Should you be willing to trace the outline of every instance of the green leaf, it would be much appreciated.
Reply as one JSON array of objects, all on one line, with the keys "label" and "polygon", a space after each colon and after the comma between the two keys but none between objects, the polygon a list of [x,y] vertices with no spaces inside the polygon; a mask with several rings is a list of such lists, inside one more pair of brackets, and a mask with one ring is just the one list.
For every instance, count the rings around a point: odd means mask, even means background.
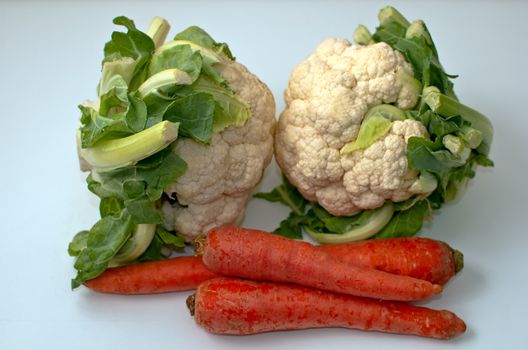
[{"label": "green leaf", "polygon": [[103,63],[101,78],[98,87],[98,96],[104,95],[106,93],[112,88],[117,85],[122,85],[120,80],[124,81],[125,85],[127,89],[133,77],[135,68],[137,64],[137,61],[129,57],[121,57],[123,58],[118,58],[112,61],[108,61]]},{"label": "green leaf", "polygon": [[205,93],[197,93],[177,99],[168,106],[164,115],[164,119],[174,122],[179,122],[179,134],[186,137],[190,137],[202,143],[210,143],[213,131],[213,121],[215,113],[216,104],[212,95]]},{"label": "green leaf", "polygon": [[156,224],[137,224],[133,232],[126,242],[119,250],[109,262],[114,266],[119,266],[128,264],[133,262],[141,256],[148,248],[155,235],[156,229]]},{"label": "green leaf", "polygon": [[415,195],[406,200],[401,202],[394,203],[394,207],[395,211],[404,211],[410,208],[416,204],[417,202],[421,200],[419,196]]},{"label": "green leaf", "polygon": [[203,75],[207,77],[207,78],[225,88],[230,92],[232,92],[232,90],[230,89],[228,81],[226,80],[214,66],[215,62],[212,62],[211,60],[204,58],[204,59],[202,67],[202,71]]},{"label": "green leaf", "polygon": [[351,216],[334,216],[328,213],[328,212],[318,205],[313,206],[314,211],[319,218],[324,224],[326,229],[329,233],[342,234],[346,232],[354,230],[355,228],[363,226],[369,219],[375,211],[373,210],[365,210],[355,215]]},{"label": "green leaf", "polygon": [[298,215],[292,211],[286,219],[282,220],[279,227],[272,232],[276,234],[287,238],[294,239],[302,239],[303,237],[302,232],[302,228],[305,218],[303,215]]},{"label": "green leaf", "polygon": [[83,249],[87,246],[87,242],[90,231],[85,230],[78,233],[77,233],[69,244],[68,248],[68,252],[70,256],[78,256]]},{"label": "green leaf", "polygon": [[275,188],[270,192],[267,193],[261,192],[254,194],[254,197],[257,198],[264,199],[271,202],[278,202],[283,204],[289,207],[296,215],[300,216],[304,214],[305,207],[308,203],[296,188],[289,182],[285,176],[283,176],[283,183]]},{"label": "green leaf", "polygon": [[124,26],[128,29],[127,33],[119,32],[113,32],[111,40],[105,44],[104,50],[105,58],[102,64],[126,57],[130,57],[136,62],[130,83],[130,91],[134,91],[145,79],[148,72],[148,64],[155,47],[154,43],[150,37],[144,33],[136,29],[133,21],[123,16],[114,18],[114,24]]},{"label": "green leaf", "polygon": [[414,73],[416,78],[421,81],[423,86],[433,85],[437,87],[444,93],[454,98],[453,85],[449,78],[454,76],[450,75],[445,72],[438,59],[436,49],[433,42],[429,42],[425,36],[416,36],[408,38],[405,37],[407,28],[396,22],[392,22],[387,24],[379,26],[373,35],[373,39],[377,42],[385,42],[395,49],[401,52],[409,63],[413,66]]},{"label": "green leaf", "polygon": [[125,109],[128,105],[128,98],[127,94],[128,88],[127,83],[123,77],[119,75],[113,75],[108,81],[104,82],[104,85],[101,90],[99,95],[100,97],[100,105],[99,110],[100,114],[104,116],[108,116],[114,114],[120,110],[118,109]]},{"label": "green leaf", "polygon": [[113,23],[117,25],[121,25],[125,27],[129,30],[136,30],[136,27],[133,21],[125,16],[119,16],[114,18]]},{"label": "green leaf", "polygon": [[134,166],[130,166],[107,172],[92,174],[87,178],[88,188],[101,198],[101,215],[114,215],[119,208],[126,207],[129,216],[133,224],[159,224],[163,222],[161,212],[154,203],[161,198],[162,192],[166,188],[185,172],[187,165],[181,158],[168,148],[148,158],[144,159]]},{"label": "green leaf", "polygon": [[206,78],[201,77],[191,86],[183,89],[190,89],[192,93],[201,92],[212,95],[216,103],[214,119],[213,120],[213,132],[217,133],[222,131],[229,126],[234,126],[239,127],[244,126],[246,122],[251,116],[251,112],[248,104],[223,86],[216,83]]},{"label": "green leaf", "polygon": [[[142,100],[128,94],[128,104],[124,104],[121,99],[117,98],[116,91],[113,89],[106,94],[102,96],[102,106],[107,116],[102,115],[94,108],[90,106],[79,105],[79,109],[82,111],[80,133],[81,131],[81,144],[82,148],[87,148],[92,146],[99,141],[106,139],[117,138],[133,134],[143,130],[146,125],[147,110],[145,105]],[[114,108],[114,113],[110,114],[110,111]]]},{"label": "green leaf", "polygon": [[141,196],[152,202],[160,199],[164,189],[172,183],[185,172],[187,166],[185,162],[169,148],[153,155],[141,161],[135,165],[122,168],[97,174],[97,180],[93,176],[88,179],[90,190],[100,196],[115,196],[124,200],[130,200],[130,196],[133,192],[130,187],[131,183],[137,183],[141,182],[144,189],[142,194],[134,193],[132,197],[137,198]]},{"label": "green leaf", "polygon": [[164,259],[168,258],[170,254],[167,254],[166,248],[170,248],[170,251],[180,250],[185,247],[185,243],[183,239],[176,234],[171,233],[167,231],[158,225],[156,229],[156,233],[154,237],[146,251],[137,259],[140,261],[155,261]]},{"label": "green leaf", "polygon": [[192,26],[179,33],[175,36],[174,40],[184,40],[192,42],[198,45],[211,50],[214,52],[223,54],[230,59],[233,60],[235,59],[226,43],[219,43],[214,40],[210,35],[201,28],[196,26]]},{"label": "green leaf", "polygon": [[143,100],[145,103],[147,108],[148,114],[146,125],[149,127],[162,121],[165,113],[168,107],[174,102],[175,98],[166,95],[158,91],[156,91],[144,97]]},{"label": "green leaf", "polygon": [[120,198],[112,196],[108,196],[110,197],[101,198],[100,204],[99,207],[100,215],[101,217],[110,216],[119,216],[121,213],[124,206],[123,200]]},{"label": "green leaf", "polygon": [[155,207],[153,203],[146,196],[141,198],[132,200],[126,202],[126,207],[132,217],[133,223],[136,224],[161,224],[163,220],[161,211]]},{"label": "green leaf", "polygon": [[373,115],[362,123],[356,140],[346,144],[341,150],[341,154],[349,154],[357,150],[365,149],[373,144],[383,137],[388,133],[392,126],[392,122],[384,117],[380,115]]},{"label": "green leaf", "polygon": [[156,234],[164,245],[172,248],[173,249],[185,248],[185,243],[184,239],[176,234],[173,234],[169,232],[159,225],[156,230]]},{"label": "green leaf", "polygon": [[76,288],[86,281],[96,277],[102,273],[108,266],[109,261],[119,250],[125,243],[132,233],[134,226],[132,223],[131,217],[125,209],[118,217],[111,216],[107,216],[99,220],[91,229],[87,235],[86,243],[86,247],[80,251],[74,265],[77,270],[77,275],[72,281],[72,288]]},{"label": "green leaf", "polygon": [[123,116],[125,119],[127,125],[134,134],[145,129],[146,125],[147,111],[145,103],[140,99],[132,95],[128,95],[129,103],[128,109]]},{"label": "green leaf", "polygon": [[376,234],[375,238],[411,237],[415,235],[422,228],[423,222],[429,211],[429,205],[427,199],[422,201],[418,202],[410,208],[406,210],[397,212],[383,229]]},{"label": "green leaf", "polygon": [[494,162],[485,155],[483,154],[477,154],[474,159],[477,164],[484,167],[492,167],[494,166]]},{"label": "green leaf", "polygon": [[162,250],[164,246],[163,243],[160,238],[159,238],[156,234],[148,247],[145,251],[138,259],[139,262],[150,261],[156,261],[166,259],[168,256],[164,254]]},{"label": "green leaf", "polygon": [[149,76],[151,76],[166,69],[176,68],[184,71],[190,75],[193,82],[197,79],[200,74],[202,67],[202,57],[198,51],[193,51],[189,45],[177,45],[164,50],[159,54],[153,56],[149,66]]},{"label": "green leaf", "polygon": [[445,118],[435,113],[430,112],[430,121],[427,126],[429,133],[437,137],[441,138],[446,135],[461,132],[463,126],[468,125],[460,116],[456,116]]},{"label": "green leaf", "polygon": [[446,187],[449,179],[449,174],[453,168],[461,166],[465,164],[464,162],[444,148],[437,143],[435,143],[427,139],[419,137],[411,137],[408,142],[407,149],[407,155],[409,166],[413,169],[420,171],[428,171],[438,176],[441,185],[444,189]]}]

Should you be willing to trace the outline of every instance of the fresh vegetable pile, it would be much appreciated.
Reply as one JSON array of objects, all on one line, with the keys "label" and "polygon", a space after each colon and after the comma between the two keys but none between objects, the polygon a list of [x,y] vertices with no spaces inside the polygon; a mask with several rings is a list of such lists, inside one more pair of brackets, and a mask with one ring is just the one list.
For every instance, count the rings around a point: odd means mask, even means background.
[{"label": "fresh vegetable pile", "polygon": [[246,203],[272,156],[272,132],[275,118],[273,97],[265,85],[234,59],[227,45],[215,41],[199,27],[190,27],[177,34],[174,39],[163,45],[170,27],[164,19],[155,18],[145,34],[137,29],[133,21],[125,17],[116,17],[113,22],[126,28],[126,32],[115,32],[105,46],[101,78],[97,88],[97,100],[79,105],[82,115],[78,135],[79,156],[84,170],[91,170],[87,180],[89,190],[100,198],[100,220],[89,230],[78,233],[69,246],[69,253],[76,258],[77,275],[72,281],[73,288],[101,274],[107,267],[167,258],[174,249],[181,249],[197,235],[223,224],[236,224],[242,220]]},{"label": "fresh vegetable pile", "polygon": [[[284,174],[284,183],[268,193],[259,193],[254,196],[287,205],[293,210],[274,233],[239,227],[247,200],[272,155],[274,104],[268,88],[236,61],[225,43],[217,43],[199,27],[190,27],[162,46],[169,29],[165,20],[156,17],[145,34],[137,29],[132,21],[122,16],[113,21],[127,28],[127,33],[115,32],[106,46],[97,101],[84,103],[78,137],[80,164],[89,171],[88,188],[100,198],[100,219],[91,229],[75,235],[68,252],[76,258],[77,277],[71,282],[74,288],[82,284],[98,293],[149,294],[196,290],[186,303],[197,324],[215,334],[247,335],[264,332],[312,328],[337,327],[450,339],[466,332],[465,322],[452,312],[407,304],[430,298],[445,291],[447,283],[463,268],[463,254],[441,241],[414,237],[431,211],[458,197],[477,167],[494,165],[488,157],[493,135],[492,125],[483,115],[457,101],[450,75],[444,71],[428,29],[422,21],[409,22],[391,6],[379,12],[380,25],[373,35],[362,25],[354,33],[355,46],[346,40],[328,39],[293,71],[285,96],[286,105],[275,134],[275,156]],[[184,247],[186,242],[194,242],[197,256],[170,257],[173,251]],[[303,230],[318,243],[341,243],[321,246],[301,241]]]},{"label": "fresh vegetable pile", "polygon": [[269,193],[258,193],[256,197],[288,205],[292,211],[288,218],[282,221],[276,233],[293,238],[302,238],[302,228],[315,240],[322,243],[340,243],[372,237],[381,238],[411,236],[418,232],[431,211],[456,198],[475,175],[475,167],[494,165],[488,157],[493,135],[492,125],[485,116],[458,101],[453,89],[452,76],[446,73],[440,63],[437,51],[425,24],[420,20],[409,23],[395,8],[387,7],[379,12],[380,25],[372,35],[364,26],[359,26],[354,33],[355,46],[343,39],[329,39],[321,43],[316,51],[294,69],[285,93],[286,107],[280,118],[275,139],[275,156],[284,174],[284,183]]},{"label": "fresh vegetable pile", "polygon": [[[255,230],[229,226],[224,226],[212,230],[197,248],[203,257],[179,257],[168,260],[143,263],[109,269],[95,279],[86,282],[86,286],[98,292],[126,294],[160,293],[196,289],[196,293],[188,298],[187,304],[197,323],[212,333],[245,335],[280,330],[331,327],[340,327],[405,334],[411,334],[442,339],[449,339],[463,333],[466,327],[463,321],[453,313],[409,305],[403,302],[426,299],[443,291],[443,286],[463,267],[462,255],[443,242],[422,238],[396,238],[321,247]],[[218,276],[233,276],[228,278]]]}]

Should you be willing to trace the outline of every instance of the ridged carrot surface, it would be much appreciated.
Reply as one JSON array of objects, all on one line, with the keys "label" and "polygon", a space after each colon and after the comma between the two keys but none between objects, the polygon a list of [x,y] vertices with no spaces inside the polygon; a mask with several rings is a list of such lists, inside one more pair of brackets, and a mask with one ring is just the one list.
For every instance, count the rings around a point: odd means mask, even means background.
[{"label": "ridged carrot surface", "polygon": [[323,291],[297,285],[250,281],[231,278],[216,278],[203,283],[196,289],[196,294],[188,299],[187,303],[197,323],[210,332],[220,334],[245,335],[272,331],[317,328],[338,327],[403,334],[410,334],[441,339],[449,339],[463,333],[466,327],[463,321],[450,311],[439,311],[398,302],[383,301]]},{"label": "ridged carrot surface", "polygon": [[159,261],[147,262],[108,269],[102,274],[96,278],[84,283],[87,287],[98,292],[121,294],[150,294],[190,290],[194,289],[202,282],[219,276],[209,271],[203,264],[201,257],[185,256]]},{"label": "ridged carrot surface", "polygon": [[362,267],[380,270],[395,274],[408,276],[429,281],[436,284],[444,284],[463,267],[463,255],[458,251],[454,250],[446,243],[436,240],[425,238],[413,237],[409,238],[398,238],[370,240],[344,244],[322,245],[321,249],[331,254],[343,262]]},{"label": "ridged carrot surface", "polygon": [[203,251],[203,261],[207,268],[216,273],[223,275],[241,277],[251,279],[294,283],[325,290],[380,299],[405,301],[420,300],[427,298],[441,291],[441,286],[425,281],[406,276],[401,276],[375,270],[358,267],[342,262],[331,255],[306,242],[292,240],[260,231],[230,226],[223,226],[210,231],[204,244]]}]

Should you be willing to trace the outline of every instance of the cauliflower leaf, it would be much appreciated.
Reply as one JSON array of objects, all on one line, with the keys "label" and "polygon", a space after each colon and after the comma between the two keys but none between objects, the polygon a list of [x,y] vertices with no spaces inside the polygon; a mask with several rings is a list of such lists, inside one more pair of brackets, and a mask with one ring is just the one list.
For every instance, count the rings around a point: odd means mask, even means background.
[{"label": "cauliflower leaf", "polygon": [[283,183],[275,188],[270,192],[266,193],[262,192],[257,193],[253,196],[256,198],[264,199],[271,202],[278,202],[283,204],[287,206],[291,209],[294,214],[301,215],[303,214],[307,202],[302,196],[296,188],[283,175]]},{"label": "cauliflower leaf", "polygon": [[209,49],[217,53],[221,53],[233,61],[235,59],[226,43],[219,43],[214,40],[210,35],[201,28],[196,26],[191,26],[186,29],[175,36],[174,40],[186,40],[196,44],[207,49]]},{"label": "cauliflower leaf", "polygon": [[132,234],[134,227],[131,216],[124,208],[117,217],[110,215],[102,218],[92,227],[86,237],[80,237],[86,240],[86,246],[79,251],[74,266],[77,271],[77,276],[72,280],[71,284],[72,288],[76,288],[89,279],[95,278],[103,272],[107,267],[110,260],[126,242]]},{"label": "cauliflower leaf", "polygon": [[386,226],[373,237],[376,238],[410,237],[415,235],[419,232],[423,225],[424,220],[431,211],[431,209],[428,200],[422,200],[413,205],[405,210],[396,212]]},{"label": "cauliflower leaf", "polygon": [[189,45],[177,45],[179,46],[174,46],[162,51],[158,54],[153,56],[149,66],[149,77],[166,69],[177,68],[186,72],[191,78],[193,82],[198,78],[201,72],[203,60],[201,54],[197,51],[193,51]]},{"label": "cauliflower leaf", "polygon": [[344,146],[340,151],[342,155],[346,155],[360,149],[365,149],[367,148],[380,139],[388,133],[392,126],[392,122],[384,117],[376,115],[366,120],[361,124],[359,132],[356,140],[349,143]]},{"label": "cauliflower leaf", "polygon": [[133,21],[124,16],[114,18],[113,22],[114,24],[123,26],[127,29],[127,33],[119,32],[113,32],[112,39],[105,44],[104,51],[105,57],[102,63],[111,62],[126,57],[130,57],[135,61],[134,70],[130,82],[130,89],[135,90],[145,78],[149,61],[151,56],[154,51],[155,47],[153,40],[147,35],[136,28]]}]

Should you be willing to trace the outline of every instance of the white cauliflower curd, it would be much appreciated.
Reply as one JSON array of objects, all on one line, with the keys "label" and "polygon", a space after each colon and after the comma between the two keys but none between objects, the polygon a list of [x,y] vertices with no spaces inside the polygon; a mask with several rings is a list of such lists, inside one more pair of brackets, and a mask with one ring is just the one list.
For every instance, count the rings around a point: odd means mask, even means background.
[{"label": "white cauliflower curd", "polygon": [[293,70],[285,95],[286,108],[280,117],[275,141],[276,157],[281,168],[292,184],[310,201],[316,201],[333,215],[352,215],[363,209],[372,209],[382,206],[385,200],[403,201],[413,194],[409,189],[417,179],[417,173],[408,168],[406,156],[406,143],[410,136],[427,136],[427,131],[419,121],[412,120],[394,121],[389,132],[367,148],[344,155],[339,151],[348,143],[356,140],[364,117],[370,108],[383,104],[393,104],[402,109],[412,109],[419,100],[415,86],[409,83],[409,76],[413,75],[412,67],[401,54],[382,42],[366,46],[352,44],[344,39],[328,39],[320,44],[316,51]]},{"label": "white cauliflower curd", "polygon": [[164,191],[172,200],[163,200],[164,226],[170,230],[175,230],[191,240],[198,235],[206,233],[214,227],[226,224],[239,224],[243,218],[247,201],[253,189],[261,179],[263,171],[270,162],[273,154],[273,128],[275,121],[275,105],[273,97],[266,85],[241,64],[224,58],[217,67],[237,96],[248,103],[252,117],[241,127],[231,126],[219,133],[213,135],[211,143],[207,145],[199,143],[191,139],[181,139],[173,150],[187,162],[188,167],[184,174]]}]

